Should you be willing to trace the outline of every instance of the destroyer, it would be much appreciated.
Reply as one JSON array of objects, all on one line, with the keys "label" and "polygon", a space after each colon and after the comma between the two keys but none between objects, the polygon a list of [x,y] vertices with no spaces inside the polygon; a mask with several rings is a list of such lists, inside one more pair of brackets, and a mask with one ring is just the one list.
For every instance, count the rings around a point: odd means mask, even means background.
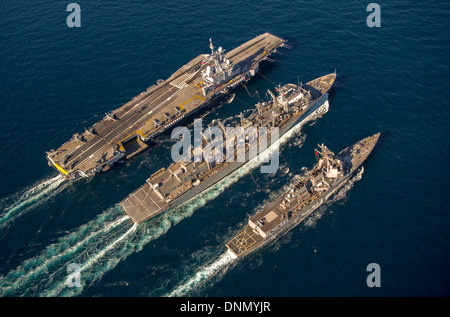
[{"label": "destroyer", "polygon": [[148,147],[147,142],[194,113],[214,103],[220,103],[220,99],[228,94],[235,87],[250,80],[259,70],[259,63],[264,60],[274,61],[268,56],[279,47],[286,46],[284,40],[269,33],[265,33],[239,46],[227,54],[221,46],[216,50],[210,39],[211,54],[201,54],[173,74],[166,80],[158,80],[156,85],[152,86],[118,109],[106,114],[103,119],[81,133],[77,133],[67,142],[57,149],[47,152],[47,159],[50,166],[54,166],[65,179],[72,179],[91,176],[100,171],[109,169],[114,163],[127,159],[141,152]]},{"label": "destroyer", "polygon": [[[236,136],[230,137],[226,133],[230,131],[219,120],[218,125],[226,137],[223,143],[227,153],[223,153],[223,160],[197,162],[187,159],[172,163],[168,168],[162,168],[150,176],[144,184],[121,202],[122,207],[134,222],[140,223],[154,217],[170,208],[177,206],[195,196],[211,186],[247,162],[234,159],[231,163],[227,154],[232,152],[236,158],[243,156],[249,157],[249,153],[253,150],[245,140],[246,135],[240,135],[244,138],[245,148],[238,146],[244,142]],[[272,98],[267,102],[261,102],[256,105],[256,109],[246,118],[241,115],[241,123],[237,126],[245,130],[251,126],[257,128],[265,127],[270,132],[274,128],[278,128],[278,135],[281,136],[295,125],[307,120],[310,116],[328,106],[328,91],[334,83],[336,76],[335,72],[311,81],[304,85],[287,84],[276,89],[276,95],[269,90],[268,95]],[[258,135],[253,147],[259,143],[260,139]],[[267,131],[266,140],[272,137]],[[230,145],[233,151],[229,152]]]},{"label": "destroyer", "polygon": [[230,240],[226,245],[230,254],[234,258],[242,257],[264,245],[300,223],[304,219],[340,187],[357,170],[370,154],[379,139],[380,132],[358,142],[342,151],[336,155],[322,144],[316,152],[318,162],[309,173],[278,198],[249,218],[247,226]]}]

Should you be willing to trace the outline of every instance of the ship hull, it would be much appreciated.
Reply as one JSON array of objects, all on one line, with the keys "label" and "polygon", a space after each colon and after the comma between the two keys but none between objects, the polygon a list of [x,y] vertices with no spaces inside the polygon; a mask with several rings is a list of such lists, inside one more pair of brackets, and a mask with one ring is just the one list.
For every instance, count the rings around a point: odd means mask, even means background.
[{"label": "ship hull", "polygon": [[[353,146],[345,149],[339,153],[335,160],[337,163],[344,162],[347,171],[341,176],[333,181],[320,177],[325,174],[329,177],[335,177],[330,174],[329,166],[325,169],[322,158],[307,176],[307,182],[303,181],[299,185],[297,184],[273,201],[268,204],[249,219],[247,226],[236,235],[226,244],[229,254],[234,258],[242,258],[252,253],[276,239],[280,237],[300,223],[321,205],[331,196],[337,192],[362,165],[368,158],[378,140],[380,134],[379,133],[358,142]],[[266,220],[269,223],[276,218],[281,220],[274,226],[269,226],[264,229],[257,226],[265,226]],[[302,199],[296,200],[296,193],[302,193],[301,189],[307,189],[310,194],[305,196],[302,194]],[[323,183],[328,184],[329,188],[317,195],[317,191],[310,188],[321,189]],[[281,210],[287,211],[288,217],[281,217],[284,213],[276,214]],[[290,198],[293,202],[289,205],[285,205]],[[302,208],[306,202],[308,205]],[[262,219],[265,223],[259,223]]]},{"label": "ship hull", "polygon": [[[249,162],[230,162],[228,166],[225,167],[209,178],[200,184],[194,187],[184,194],[170,203],[167,207],[148,217],[138,221],[132,220],[138,223],[142,223],[170,209],[177,207],[193,198],[214,185],[244,165]],[[313,104],[304,114],[294,117],[281,128],[279,132],[279,137],[283,136],[287,132],[297,125],[306,123],[310,118],[319,113],[319,114],[328,111],[328,93],[325,93],[322,97]],[[259,157],[255,157],[256,160]],[[148,184],[143,186],[149,186]]]},{"label": "ship hull", "polygon": [[267,236],[263,241],[253,248],[247,250],[237,255],[229,249],[227,250],[230,255],[233,259],[243,258],[259,250],[273,241],[277,239],[282,237],[283,235],[297,226],[319,207],[331,196],[345,184],[352,175],[354,175],[355,171],[353,171],[334,183],[332,187],[317,201],[313,204],[304,209],[302,213],[298,214],[291,220],[281,225]]},{"label": "ship hull", "polygon": [[[194,197],[212,186],[241,167],[248,162],[233,162],[213,176],[206,180],[206,181],[192,189],[193,193],[188,196],[184,197],[180,197],[180,202],[174,202],[174,205],[170,208],[178,206]],[[306,121],[310,117],[324,104],[328,101],[328,93],[326,95],[313,105],[308,112],[296,119],[289,123],[279,131],[279,137],[283,136],[285,133],[295,126]]]}]

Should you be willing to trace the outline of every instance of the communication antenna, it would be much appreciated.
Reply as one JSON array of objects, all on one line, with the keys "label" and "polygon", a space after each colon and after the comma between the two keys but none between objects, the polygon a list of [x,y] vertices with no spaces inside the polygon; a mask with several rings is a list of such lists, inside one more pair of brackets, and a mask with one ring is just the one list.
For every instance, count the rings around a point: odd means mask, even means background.
[{"label": "communication antenna", "polygon": [[210,37],[209,41],[210,39],[210,44],[211,54],[214,54],[214,47],[212,43],[212,39]]}]

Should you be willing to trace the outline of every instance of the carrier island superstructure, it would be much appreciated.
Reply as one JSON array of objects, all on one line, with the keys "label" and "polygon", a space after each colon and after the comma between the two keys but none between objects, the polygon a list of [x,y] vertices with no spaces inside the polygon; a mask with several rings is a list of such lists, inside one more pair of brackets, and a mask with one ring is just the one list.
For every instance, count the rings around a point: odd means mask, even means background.
[{"label": "carrier island superstructure", "polygon": [[316,151],[317,165],[309,172],[276,199],[268,204],[248,219],[248,225],[226,243],[227,250],[233,258],[240,258],[258,249],[269,242],[280,236],[300,223],[329,197],[339,189],[362,164],[369,156],[378,141],[380,132],[359,141],[352,146],[346,148],[336,155],[321,143]]},{"label": "carrier island superstructure", "polygon": [[[223,151],[217,160],[202,160],[196,162],[193,154],[189,158],[174,162],[166,168],[161,168],[150,176],[144,185],[128,196],[121,202],[121,206],[134,222],[141,223],[187,201],[216,183],[246,163],[250,157],[249,153],[255,153],[259,147],[262,136],[253,134],[252,136],[246,134],[250,126],[258,129],[263,126],[267,132],[264,140],[271,140],[266,143],[272,143],[272,128],[277,127],[279,138],[295,125],[308,120],[314,114],[328,108],[328,92],[335,80],[337,73],[331,73],[301,85],[289,84],[276,87],[275,93],[268,89],[268,101],[258,102],[252,113],[247,117],[239,114],[240,122],[235,126],[236,130],[240,128],[243,133],[239,135],[235,134],[230,135],[230,129],[226,128],[220,120],[216,120],[218,128],[222,131],[221,136],[214,142],[221,142]],[[212,153],[206,148],[211,144],[208,137],[203,137],[203,153]],[[252,138],[257,142],[245,142],[247,138]],[[195,149],[191,144],[190,150],[194,153]],[[238,156],[246,158],[239,161]]]},{"label": "carrier island superstructure", "polygon": [[90,176],[100,171],[109,169],[114,163],[127,159],[141,152],[148,147],[147,142],[178,123],[185,118],[214,103],[219,103],[219,99],[229,94],[231,90],[241,84],[246,82],[259,71],[259,65],[262,60],[274,61],[269,56],[282,46],[287,46],[282,38],[273,35],[269,33],[265,33],[254,38],[225,54],[225,50],[221,47],[215,48],[210,38],[211,54],[201,54],[175,72],[166,80],[161,80],[119,108],[106,114],[103,119],[81,133],[77,133],[67,142],[55,150],[47,151],[47,158],[49,165],[55,167],[65,179],[73,179]]}]

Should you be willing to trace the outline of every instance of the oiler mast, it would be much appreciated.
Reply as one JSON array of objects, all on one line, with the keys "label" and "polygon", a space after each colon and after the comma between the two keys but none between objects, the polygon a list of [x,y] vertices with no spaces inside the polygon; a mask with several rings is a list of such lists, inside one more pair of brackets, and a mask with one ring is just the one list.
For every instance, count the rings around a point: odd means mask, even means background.
[{"label": "oiler mast", "polygon": [[[318,144],[319,150],[315,148],[316,158],[318,159],[318,163],[317,168],[320,169],[323,167],[326,168],[326,178],[336,178],[343,175],[343,168],[342,161],[336,157],[336,155],[323,144]],[[319,155],[322,157],[319,159]]]}]

